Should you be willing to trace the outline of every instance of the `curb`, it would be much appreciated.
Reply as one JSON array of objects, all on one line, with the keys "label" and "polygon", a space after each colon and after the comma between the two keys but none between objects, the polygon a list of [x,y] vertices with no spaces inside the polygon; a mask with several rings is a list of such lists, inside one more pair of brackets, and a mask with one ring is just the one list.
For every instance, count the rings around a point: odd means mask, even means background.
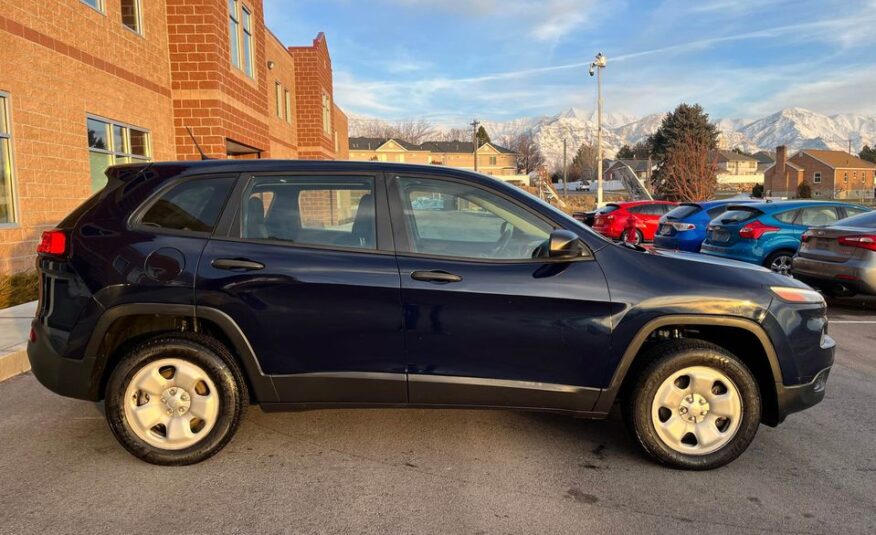
[{"label": "curb", "polygon": [[27,354],[26,349],[18,349],[2,355],[0,355],[0,382],[5,380],[31,370]]}]

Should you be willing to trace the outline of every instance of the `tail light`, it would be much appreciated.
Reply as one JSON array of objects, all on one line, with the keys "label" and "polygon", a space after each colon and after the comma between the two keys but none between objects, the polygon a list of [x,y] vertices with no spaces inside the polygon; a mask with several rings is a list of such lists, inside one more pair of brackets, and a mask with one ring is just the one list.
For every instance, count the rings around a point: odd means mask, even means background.
[{"label": "tail light", "polygon": [[676,231],[682,232],[696,229],[696,224],[686,223],[673,222],[671,225]]},{"label": "tail light", "polygon": [[746,239],[760,239],[764,234],[779,231],[778,227],[766,225],[757,220],[746,225],[739,230],[739,237]]},{"label": "tail light", "polygon": [[42,254],[46,254],[56,256],[65,256],[67,252],[67,236],[64,231],[57,229],[42,232],[41,240],[37,248],[37,253]]},{"label": "tail light", "polygon": [[844,236],[839,238],[839,244],[859,248],[867,249],[872,251],[876,251],[876,235],[859,235],[855,236]]},{"label": "tail light", "polygon": [[801,237],[803,243],[807,243],[813,238],[813,234],[812,231],[807,231],[802,235],[802,239]]}]

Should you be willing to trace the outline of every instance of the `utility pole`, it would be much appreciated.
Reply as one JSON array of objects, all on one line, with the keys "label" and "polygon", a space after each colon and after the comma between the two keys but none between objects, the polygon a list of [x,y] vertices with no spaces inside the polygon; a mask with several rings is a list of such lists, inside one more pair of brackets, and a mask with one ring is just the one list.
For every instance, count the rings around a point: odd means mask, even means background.
[{"label": "utility pole", "polygon": [[477,159],[478,145],[477,134],[480,123],[477,119],[474,119],[471,125],[473,128],[473,149],[474,169],[475,173],[478,169],[478,163]]},{"label": "utility pole", "polygon": [[589,72],[590,76],[597,75],[597,87],[598,91],[597,106],[598,127],[597,144],[597,208],[602,207],[603,201],[603,163],[602,140],[602,121],[603,103],[601,85],[601,73],[607,63],[607,58],[603,53],[599,52],[591,64]]},{"label": "utility pole", "polygon": [[567,182],[567,172],[568,168],[567,165],[567,141],[564,137],[563,144],[563,188],[564,194],[568,195]]},{"label": "utility pole", "polygon": [[849,155],[852,155],[852,141],[850,137],[848,140],[848,151]]}]

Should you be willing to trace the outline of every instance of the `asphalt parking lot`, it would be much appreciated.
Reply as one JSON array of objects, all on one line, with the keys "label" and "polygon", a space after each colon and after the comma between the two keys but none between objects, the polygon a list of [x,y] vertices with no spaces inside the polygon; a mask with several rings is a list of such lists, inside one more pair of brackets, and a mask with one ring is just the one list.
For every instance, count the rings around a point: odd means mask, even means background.
[{"label": "asphalt parking lot", "polygon": [[114,532],[199,533],[307,533],[311,532],[400,533],[540,533],[717,531],[787,533],[876,533],[876,350],[876,306],[854,299],[831,305],[831,332],[840,344],[825,401],[809,411],[791,416],[779,429],[761,427],[752,447],[732,465],[707,473],[680,472],[659,467],[641,457],[627,437],[617,413],[605,422],[580,421],[553,415],[492,411],[416,410],[348,410],[269,414],[252,407],[237,437],[216,457],[195,467],[165,468],[144,464],[125,452],[110,435],[98,405],[59,397],[42,388],[30,373],[0,383],[0,533],[91,533]]}]

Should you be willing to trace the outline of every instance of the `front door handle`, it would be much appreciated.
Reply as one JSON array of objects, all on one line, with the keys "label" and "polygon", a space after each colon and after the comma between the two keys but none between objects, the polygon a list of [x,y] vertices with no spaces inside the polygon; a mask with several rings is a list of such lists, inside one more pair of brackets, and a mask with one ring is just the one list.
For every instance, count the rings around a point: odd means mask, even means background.
[{"label": "front door handle", "polygon": [[431,270],[429,271],[415,271],[410,274],[411,278],[418,281],[439,283],[442,284],[457,282],[462,281],[462,277],[458,275],[444,271],[438,270]]},{"label": "front door handle", "polygon": [[211,264],[214,268],[218,269],[238,271],[244,271],[261,270],[266,266],[262,263],[242,258],[235,258],[231,259],[227,258],[220,258],[212,260]]}]

